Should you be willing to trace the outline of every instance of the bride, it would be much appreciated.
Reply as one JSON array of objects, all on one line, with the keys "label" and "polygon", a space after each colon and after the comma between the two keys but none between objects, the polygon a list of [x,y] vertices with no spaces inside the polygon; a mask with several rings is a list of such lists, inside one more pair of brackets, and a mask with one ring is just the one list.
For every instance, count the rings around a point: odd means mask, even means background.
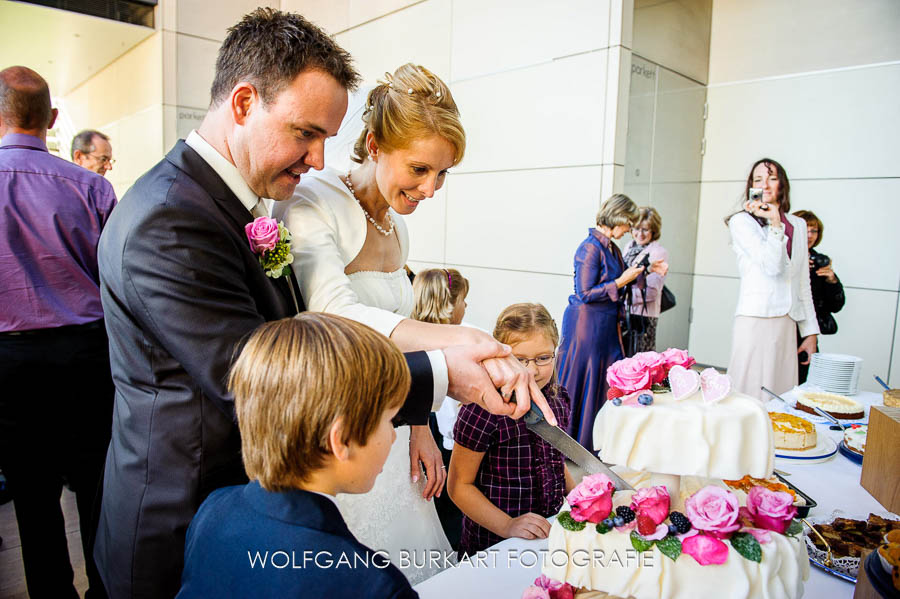
[{"label": "bride", "polygon": [[[465,147],[465,135],[455,103],[446,84],[424,67],[405,64],[369,92],[362,118],[365,127],[353,148],[352,160],[359,165],[348,173],[329,168],[305,175],[292,200],[276,203],[274,217],[283,220],[293,235],[294,268],[308,310],[331,312],[362,322],[389,337],[404,351],[439,349],[491,339],[485,333],[468,328],[419,322],[409,319],[414,303],[411,284],[404,269],[408,256],[409,238],[402,215],[410,214],[444,184],[448,169],[461,161]],[[439,551],[441,556],[452,553],[431,499],[442,491],[446,477],[439,450],[427,426],[401,426],[381,475],[369,494],[340,496],[337,502],[351,531],[362,542],[376,550],[386,550],[414,585],[441,570],[440,562],[428,563],[428,551]]]}]

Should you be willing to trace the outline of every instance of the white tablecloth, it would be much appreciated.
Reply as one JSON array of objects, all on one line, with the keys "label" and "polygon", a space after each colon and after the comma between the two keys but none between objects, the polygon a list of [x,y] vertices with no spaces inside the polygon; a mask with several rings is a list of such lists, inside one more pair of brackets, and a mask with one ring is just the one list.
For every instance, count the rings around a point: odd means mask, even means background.
[{"label": "white tablecloth", "polygon": [[[485,563],[465,563],[445,571],[414,587],[423,599],[465,599],[485,597],[492,599],[518,599],[522,593],[540,574],[540,562],[532,564],[532,556],[547,548],[546,540],[507,539],[493,547]],[[865,519],[870,512],[885,512],[884,508],[860,485],[861,467],[839,453],[826,462],[810,464],[781,459],[776,459],[776,468],[791,474],[787,479],[817,502],[818,506],[811,511],[809,518],[828,517],[836,509],[840,509],[850,515]],[[804,596],[812,599],[851,598],[855,589],[852,584],[824,572],[811,564],[809,581],[805,585]],[[819,435],[829,435],[838,443],[843,436],[839,431],[830,431],[827,426],[819,425],[817,431]]]}]

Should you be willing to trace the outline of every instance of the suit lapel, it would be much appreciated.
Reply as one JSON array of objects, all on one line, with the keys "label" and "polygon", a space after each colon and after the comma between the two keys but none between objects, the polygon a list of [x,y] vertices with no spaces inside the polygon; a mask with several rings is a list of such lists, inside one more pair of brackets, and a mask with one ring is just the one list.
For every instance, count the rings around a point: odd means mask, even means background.
[{"label": "suit lapel", "polygon": [[[210,165],[194,150],[180,139],[166,157],[168,161],[194,179],[213,199],[240,238],[245,239],[245,226],[253,220],[253,216]],[[299,292],[299,288],[293,276],[275,279],[264,277],[280,292],[292,309],[296,306],[301,312],[305,309]]]}]

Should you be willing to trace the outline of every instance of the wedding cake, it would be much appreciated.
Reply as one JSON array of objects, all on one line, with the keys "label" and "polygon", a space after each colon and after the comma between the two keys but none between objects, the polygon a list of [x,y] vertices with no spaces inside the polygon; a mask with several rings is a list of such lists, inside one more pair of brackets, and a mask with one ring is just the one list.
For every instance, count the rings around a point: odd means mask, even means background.
[{"label": "wedding cake", "polygon": [[792,495],[759,485],[741,493],[730,490],[722,480],[772,476],[774,461],[773,427],[769,416],[758,400],[732,391],[730,379],[710,368],[700,373],[690,369],[695,361],[683,350],[671,349],[662,353],[646,352],[613,364],[606,373],[611,392],[594,425],[594,442],[604,462],[631,470],[619,472],[638,490],[617,491],[604,473],[588,476],[569,494],[565,505],[551,527],[542,573],[532,596],[567,597],[604,597],[646,599],[693,599],[699,597],[757,597],[763,599],[798,599],[810,569]]}]

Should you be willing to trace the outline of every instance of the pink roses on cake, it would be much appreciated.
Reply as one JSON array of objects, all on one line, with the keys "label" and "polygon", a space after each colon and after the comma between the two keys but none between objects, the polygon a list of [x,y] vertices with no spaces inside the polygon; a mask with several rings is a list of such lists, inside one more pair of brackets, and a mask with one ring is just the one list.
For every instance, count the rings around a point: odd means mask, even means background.
[{"label": "pink roses on cake", "polygon": [[696,534],[682,540],[682,552],[692,557],[701,565],[716,565],[726,563],[728,556],[728,547],[725,543],[718,539],[704,534]]},{"label": "pink roses on cake", "polygon": [[673,366],[678,365],[684,368],[689,368],[696,363],[695,359],[689,355],[687,351],[674,348],[669,348],[660,354],[665,363],[665,366],[667,370]]},{"label": "pink roses on cake", "polygon": [[250,244],[251,250],[255,253],[260,253],[265,250],[272,250],[280,239],[278,223],[276,219],[267,217],[261,216],[245,226],[245,232]]},{"label": "pink roses on cake", "polygon": [[612,509],[612,497],[615,487],[610,478],[604,474],[600,473],[592,475],[585,476],[580,484],[569,493],[566,500],[571,507],[570,517],[579,522],[599,523],[609,516]]},{"label": "pink roses on cake", "polygon": [[652,381],[651,372],[646,366],[634,358],[625,358],[614,363],[608,368],[606,378],[607,382],[611,388],[619,389],[626,394],[650,388]]},{"label": "pink roses on cake", "polygon": [[746,508],[742,508],[742,515],[748,515],[755,527],[776,532],[783,535],[798,511],[793,504],[793,498],[789,493],[772,491],[761,486],[755,486],[748,493]]},{"label": "pink roses on cake", "polygon": [[635,492],[632,497],[631,508],[638,516],[645,516],[651,519],[655,525],[659,525],[668,517],[670,504],[670,497],[668,491],[665,486],[653,486],[655,487],[642,488]]},{"label": "pink roses on cake", "polygon": [[637,353],[632,357],[640,364],[650,372],[651,384],[659,383],[666,378],[668,367],[664,358],[660,353],[650,351]]},{"label": "pink roses on cake", "polygon": [[701,489],[692,495],[685,503],[685,514],[694,528],[720,538],[726,537],[741,527],[738,521],[739,513],[739,503],[737,498],[732,492],[717,486],[711,485]]}]

